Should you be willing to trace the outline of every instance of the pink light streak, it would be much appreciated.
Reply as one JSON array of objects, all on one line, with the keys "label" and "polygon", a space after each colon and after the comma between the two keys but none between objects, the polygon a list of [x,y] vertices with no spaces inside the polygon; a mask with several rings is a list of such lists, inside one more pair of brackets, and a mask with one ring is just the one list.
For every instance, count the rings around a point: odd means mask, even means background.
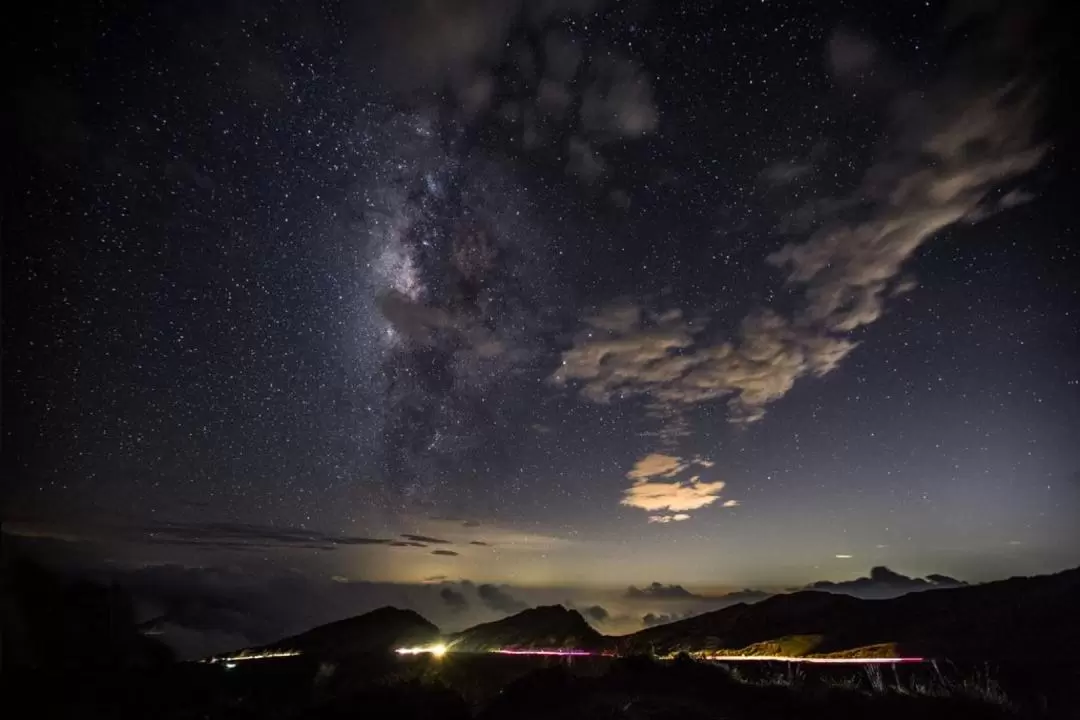
[{"label": "pink light streak", "polygon": [[527,650],[503,649],[490,651],[498,654],[511,655],[553,656],[571,657],[584,656],[600,656],[604,653],[595,653],[583,650],[565,649],[549,649]]}]

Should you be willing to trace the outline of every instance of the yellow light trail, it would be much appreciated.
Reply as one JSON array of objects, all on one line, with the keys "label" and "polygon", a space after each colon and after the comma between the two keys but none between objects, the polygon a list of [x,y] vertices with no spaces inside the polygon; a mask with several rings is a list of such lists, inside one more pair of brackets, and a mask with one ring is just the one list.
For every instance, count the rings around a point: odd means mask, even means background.
[{"label": "yellow light trail", "polygon": [[698,659],[713,661],[730,662],[753,661],[782,662],[795,662],[821,664],[883,664],[916,663],[928,662],[926,658],[918,657],[881,657],[859,658],[809,657],[778,656],[738,655],[697,655]]},{"label": "yellow light trail", "polygon": [[242,661],[268,659],[300,656],[300,651],[268,651],[265,652],[232,656],[211,658],[207,660],[210,664],[223,663],[233,663]]},{"label": "yellow light trail", "polygon": [[446,645],[442,643],[423,646],[396,648],[395,653],[401,655],[410,655],[429,654],[435,657],[441,657],[446,654],[448,649]]}]

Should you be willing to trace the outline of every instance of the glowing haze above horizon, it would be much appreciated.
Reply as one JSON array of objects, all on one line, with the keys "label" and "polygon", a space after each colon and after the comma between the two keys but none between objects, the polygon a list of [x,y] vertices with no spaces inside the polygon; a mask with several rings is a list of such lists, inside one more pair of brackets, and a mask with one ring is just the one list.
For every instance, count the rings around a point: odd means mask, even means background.
[{"label": "glowing haze above horizon", "polygon": [[451,625],[475,610],[495,615],[544,599],[605,605],[609,614],[642,615],[620,592],[630,585],[679,585],[696,595],[853,579],[880,565],[916,577],[938,572],[970,581],[1055,571],[1080,563],[1076,531],[1080,470],[1080,369],[1075,149],[1048,64],[1056,58],[1052,16],[987,2],[960,5],[610,2],[589,1],[332,2],[218,7],[120,5],[73,16],[43,7],[18,44],[27,66],[18,84],[18,163],[4,225],[4,530],[61,566],[134,578],[132,588],[177,587],[294,597],[348,590],[350,599],[285,624],[329,619],[375,601],[409,605],[413,586],[427,586]]}]

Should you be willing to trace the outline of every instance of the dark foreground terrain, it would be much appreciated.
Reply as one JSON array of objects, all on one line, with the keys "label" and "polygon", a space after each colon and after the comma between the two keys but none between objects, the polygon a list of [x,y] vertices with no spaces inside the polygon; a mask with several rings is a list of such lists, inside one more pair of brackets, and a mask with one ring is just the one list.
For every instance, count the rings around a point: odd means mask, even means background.
[{"label": "dark foreground terrain", "polygon": [[87,673],[63,672],[4,673],[5,707],[33,710],[34,716],[64,718],[421,718],[496,720],[506,718],[724,718],[728,719],[795,718],[921,718],[1080,718],[1074,689],[1080,679],[1080,668],[1023,666],[1006,668],[917,665],[893,666],[810,666],[753,662],[724,665],[681,658],[663,662],[646,658],[546,658],[450,653],[441,658],[372,656],[332,663],[293,658],[241,662],[230,668],[223,664],[186,663],[150,670]]}]

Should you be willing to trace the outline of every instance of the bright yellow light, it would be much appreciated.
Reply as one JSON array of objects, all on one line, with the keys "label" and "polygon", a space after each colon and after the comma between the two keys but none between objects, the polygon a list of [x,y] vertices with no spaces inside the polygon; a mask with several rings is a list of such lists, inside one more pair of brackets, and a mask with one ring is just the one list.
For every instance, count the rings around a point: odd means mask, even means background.
[{"label": "bright yellow light", "polygon": [[448,651],[448,647],[444,644],[436,644],[423,646],[399,648],[394,651],[400,655],[410,655],[429,654],[435,657],[442,657]]}]

